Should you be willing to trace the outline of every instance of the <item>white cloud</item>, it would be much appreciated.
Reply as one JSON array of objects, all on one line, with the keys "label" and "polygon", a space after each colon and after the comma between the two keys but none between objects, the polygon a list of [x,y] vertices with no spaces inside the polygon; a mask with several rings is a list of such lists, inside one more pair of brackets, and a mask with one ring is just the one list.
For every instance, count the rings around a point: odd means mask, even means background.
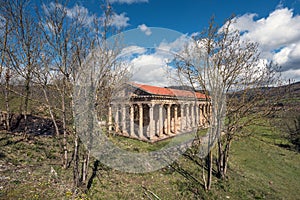
[{"label": "white cloud", "polygon": [[175,84],[171,80],[171,73],[174,73],[174,70],[168,65],[169,60],[173,55],[169,53],[169,54],[165,51],[161,51],[158,49],[152,50],[154,49],[147,49],[142,47],[136,46],[130,46],[123,49],[119,58],[123,65],[126,65],[129,70],[131,74],[131,81],[143,84],[153,85],[158,86],[162,86],[162,87]]},{"label": "white cloud", "polygon": [[155,49],[154,52],[152,48],[147,51],[147,49],[141,47],[133,46],[128,47],[122,50],[122,53],[135,54],[139,54],[132,57],[128,56],[126,57],[131,59],[129,62],[130,70],[132,74],[132,81],[144,84],[159,86],[168,86],[176,84],[172,78],[176,77],[174,68],[171,67],[169,62],[174,58],[174,52],[178,53],[181,52],[188,42],[190,42],[186,36],[184,35],[171,42],[162,41]]},{"label": "white cloud", "polygon": [[129,25],[128,20],[129,22],[129,17],[126,16],[126,13],[124,13],[118,14],[114,13],[111,18],[111,22],[110,22],[112,26],[114,26],[119,29],[122,28],[127,27]]},{"label": "white cloud", "polygon": [[300,15],[293,16],[293,10],[285,8],[281,8],[276,10],[269,14],[268,18],[262,18],[255,21],[254,18],[258,15],[254,14],[247,14],[237,18],[237,22],[235,27],[241,31],[246,31],[243,36],[245,39],[249,39],[253,40],[257,42],[262,46],[264,50],[270,50],[278,48],[278,46],[283,46],[291,43],[292,42],[299,41],[300,37]]},{"label": "white cloud", "polygon": [[300,42],[296,43],[293,43],[283,48],[277,53],[274,54],[273,59],[273,60],[281,66],[282,66],[282,70],[293,69],[299,69],[300,67]]},{"label": "white cloud", "polygon": [[169,42],[163,41],[159,44],[158,49],[160,49],[166,51],[180,52],[181,51],[186,47],[192,43],[193,43],[191,39],[185,35],[183,35],[181,36],[172,42]]},{"label": "white cloud", "polygon": [[148,36],[152,34],[151,29],[144,24],[140,25],[137,27]]},{"label": "white cloud", "polygon": [[237,22],[235,23],[233,27],[241,31],[252,31],[254,30],[256,26],[255,23],[254,18],[257,17],[257,14],[252,13],[249,13],[245,14],[241,16],[236,18]]},{"label": "white cloud", "polygon": [[121,52],[121,56],[123,55],[125,56],[131,54],[142,54],[146,52],[146,49],[142,47],[137,46],[133,45],[135,46],[129,46],[125,48],[123,48]]},{"label": "white cloud", "polygon": [[192,37],[192,38],[200,36],[202,34],[199,32],[195,32],[191,34],[190,33],[190,37]]},{"label": "white cloud", "polygon": [[82,6],[75,5],[75,6],[69,9],[67,9],[67,16],[70,18],[75,19],[81,23],[85,25],[90,25],[93,21],[95,18],[95,16],[89,14],[89,13],[88,9]]},{"label": "white cloud", "polygon": [[288,80],[288,79],[292,82],[296,82],[300,81],[300,69],[294,69],[292,70],[285,71],[282,73],[282,77],[286,80]]},{"label": "white cloud", "polygon": [[57,10],[63,13],[64,12],[66,12],[66,9],[62,4],[58,3],[50,2],[48,5],[44,4],[43,3],[42,8],[44,12],[47,16],[49,16]]},{"label": "white cloud", "polygon": [[[283,71],[289,71],[287,74],[291,75],[290,70],[296,70],[300,69],[300,15],[294,15],[293,9],[282,8],[282,6],[278,6],[277,9],[272,12],[265,18],[255,19],[259,16],[253,13],[244,15],[236,18],[236,22],[232,27],[241,31],[243,35],[242,34],[242,39],[254,41],[259,43],[263,58],[277,62],[281,66]],[[296,74],[300,79],[300,75],[297,72]]]},{"label": "white cloud", "polygon": [[90,15],[88,9],[82,6],[76,5],[71,8],[64,7],[62,4],[58,3],[51,2],[47,5],[43,4],[42,6],[44,13],[48,16],[49,16],[56,12],[65,13],[66,13],[66,16],[84,25],[84,26],[88,26],[92,23],[95,18],[95,16],[94,15]]},{"label": "white cloud", "polygon": [[170,84],[170,80],[168,74],[168,68],[167,63],[166,63],[164,58],[156,55],[154,54],[150,54],[152,55],[142,55],[132,60],[131,63],[133,67],[133,72],[132,81],[134,81],[138,83],[146,84],[158,86],[166,86]]},{"label": "white cloud", "polygon": [[78,14],[84,15],[88,15],[88,12],[87,8],[80,6],[76,5],[70,9],[67,9],[67,16],[71,18],[76,18]]},{"label": "white cloud", "polygon": [[110,3],[115,3],[126,4],[141,3],[146,3],[149,1],[147,0],[109,0]]}]

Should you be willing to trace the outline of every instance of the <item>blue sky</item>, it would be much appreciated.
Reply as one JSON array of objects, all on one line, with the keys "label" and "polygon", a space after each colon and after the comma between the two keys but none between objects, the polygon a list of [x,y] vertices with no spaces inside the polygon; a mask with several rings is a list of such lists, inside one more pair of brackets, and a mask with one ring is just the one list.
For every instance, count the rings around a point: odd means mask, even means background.
[{"label": "blue sky", "polygon": [[[159,27],[174,30],[184,34],[190,35],[201,31],[208,26],[210,18],[214,16],[217,24],[221,26],[227,18],[234,14],[237,22],[233,27],[245,33],[241,38],[259,42],[262,60],[274,61],[282,67],[282,73],[284,78],[294,81],[300,81],[300,0],[244,0],[240,1],[234,0],[109,0],[115,13],[112,19],[112,25],[124,31],[137,28],[143,31],[147,35],[151,35],[151,27]],[[144,80],[145,83],[153,84],[164,81],[152,77],[163,77],[162,70],[158,66],[164,64],[162,59],[159,65],[159,56],[155,55],[150,55],[147,57],[142,57],[144,61],[148,63],[147,68],[142,70],[142,74],[138,74],[139,77],[143,76],[147,71],[152,70],[151,77],[148,81]],[[70,13],[74,11],[75,6],[85,9],[91,15],[101,16],[100,0],[85,0],[73,1],[71,0],[68,6]],[[153,69],[149,69],[149,62],[156,63],[157,68]],[[137,60],[138,65],[143,65],[143,60]]]},{"label": "blue sky", "polygon": [[[260,1],[254,0],[244,0],[240,1],[234,0],[111,0],[114,9],[118,14],[125,13],[129,19],[127,29],[135,28],[142,23],[152,27],[160,27],[169,28],[184,33],[190,33],[199,31],[208,25],[209,20],[212,15],[214,15],[216,20],[219,24],[223,23],[225,19],[229,17],[233,14],[240,16],[249,13],[256,13],[258,18],[266,17],[273,11],[280,6],[289,8],[294,10],[295,13],[300,13],[300,0],[287,0],[283,1],[275,0],[264,0]],[[87,7],[92,12],[99,12],[99,1],[95,0],[83,0],[71,2]]]},{"label": "blue sky", "polygon": [[[267,0],[259,1],[252,0],[248,1],[224,0],[149,0],[149,3],[127,4],[113,4],[117,12],[126,12],[128,17],[130,17],[129,28],[134,28],[140,24],[145,24],[149,26],[161,27],[173,29],[185,33],[192,33],[201,30],[208,25],[208,22],[212,15],[214,15],[218,23],[223,23],[225,19],[229,17],[233,14],[240,15],[251,12],[257,13],[261,17],[265,17],[276,8],[279,3],[278,1]],[[300,3],[298,0],[298,6],[300,9]],[[289,7],[294,3],[288,3]]]}]

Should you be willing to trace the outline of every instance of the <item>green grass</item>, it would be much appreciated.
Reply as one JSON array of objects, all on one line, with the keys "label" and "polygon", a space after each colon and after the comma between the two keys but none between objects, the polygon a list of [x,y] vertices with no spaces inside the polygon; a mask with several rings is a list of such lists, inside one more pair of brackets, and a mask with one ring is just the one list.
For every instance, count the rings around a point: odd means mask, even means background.
[{"label": "green grass", "polygon": [[[71,171],[65,171],[61,169],[59,156],[60,154],[58,144],[55,138],[47,136],[35,136],[34,138],[26,139],[21,135],[16,135],[0,132],[0,176],[1,180],[0,183],[0,199],[61,199],[69,189],[71,179],[72,177]],[[56,176],[54,172],[51,172],[52,168],[57,174]]]},{"label": "green grass", "polygon": [[[21,98],[13,94],[12,93],[9,97],[9,101],[10,109],[12,112],[18,112],[20,110],[20,106],[22,103],[22,102]],[[4,95],[0,94],[0,109],[2,110],[6,110],[6,107]]]},{"label": "green grass", "polygon": [[[300,184],[300,154],[280,147],[279,144],[288,142],[281,138],[280,133],[276,129],[254,126],[250,130],[252,135],[233,142],[229,166],[228,180],[222,181],[213,176],[212,191],[204,192],[202,185],[202,170],[198,165],[182,155],[174,164],[154,172],[139,174],[133,174],[116,171],[100,164],[97,174],[87,195],[77,195],[77,199],[120,199],[155,199],[154,194],[163,199],[299,199]],[[22,136],[0,133],[0,140],[0,199],[72,199],[72,168],[65,170],[61,169],[59,155],[59,148],[55,138],[47,136],[41,136],[23,141]],[[152,144],[122,137],[109,138],[121,147],[130,151],[154,151],[167,144],[168,140]],[[55,170],[57,176],[51,172],[51,167]]]},{"label": "green grass", "polygon": [[265,127],[255,127],[253,130],[253,135],[249,138],[245,138],[238,142],[235,142],[232,149],[230,167],[232,174],[236,174],[235,176],[231,175],[230,178],[230,187],[235,187],[234,196],[238,196],[247,199],[299,199],[300,179],[300,154],[280,147],[278,145],[288,142],[281,138],[279,132]]},{"label": "green grass", "polygon": [[[155,151],[160,149],[172,142],[172,144],[179,144],[193,139],[197,136],[194,134],[183,134],[172,138],[173,139],[168,139],[162,140],[158,142],[152,143],[142,141],[135,139],[128,138],[121,136],[116,135],[114,136],[108,136],[109,140],[116,145],[121,148],[128,151],[137,152],[144,152]],[[199,131],[199,136],[202,136],[206,134],[207,130],[203,130]]]},{"label": "green grass", "polygon": [[230,168],[237,175],[232,177],[231,183],[236,188],[234,193],[242,197],[251,199],[252,198],[279,199],[299,199],[298,192],[300,188],[300,156],[297,152],[292,152],[261,140],[254,137],[234,144],[233,148]]}]

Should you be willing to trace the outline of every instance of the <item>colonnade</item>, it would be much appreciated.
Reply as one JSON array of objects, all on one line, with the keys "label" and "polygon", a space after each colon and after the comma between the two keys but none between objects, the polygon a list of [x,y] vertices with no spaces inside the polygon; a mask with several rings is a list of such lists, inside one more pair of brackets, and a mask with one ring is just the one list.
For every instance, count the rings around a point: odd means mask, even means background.
[{"label": "colonnade", "polygon": [[166,138],[178,134],[189,132],[199,127],[206,127],[209,125],[209,121],[211,110],[211,106],[209,102],[172,102],[141,102],[119,103],[112,103],[109,108],[108,119],[108,123],[109,131],[113,131],[124,136],[146,140],[154,141]]}]

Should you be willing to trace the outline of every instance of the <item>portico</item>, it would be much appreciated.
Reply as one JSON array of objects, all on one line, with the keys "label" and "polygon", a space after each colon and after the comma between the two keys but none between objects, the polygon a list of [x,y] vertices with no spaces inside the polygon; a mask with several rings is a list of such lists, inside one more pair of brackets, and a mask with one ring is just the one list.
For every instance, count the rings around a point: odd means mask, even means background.
[{"label": "portico", "polygon": [[207,99],[204,94],[197,92],[152,86],[133,83],[122,96],[124,98],[114,98],[109,107],[108,122],[109,131],[113,131],[124,136],[141,140],[153,142],[175,136],[175,135],[194,131],[200,127],[206,128],[209,124],[209,119],[210,103]]}]

